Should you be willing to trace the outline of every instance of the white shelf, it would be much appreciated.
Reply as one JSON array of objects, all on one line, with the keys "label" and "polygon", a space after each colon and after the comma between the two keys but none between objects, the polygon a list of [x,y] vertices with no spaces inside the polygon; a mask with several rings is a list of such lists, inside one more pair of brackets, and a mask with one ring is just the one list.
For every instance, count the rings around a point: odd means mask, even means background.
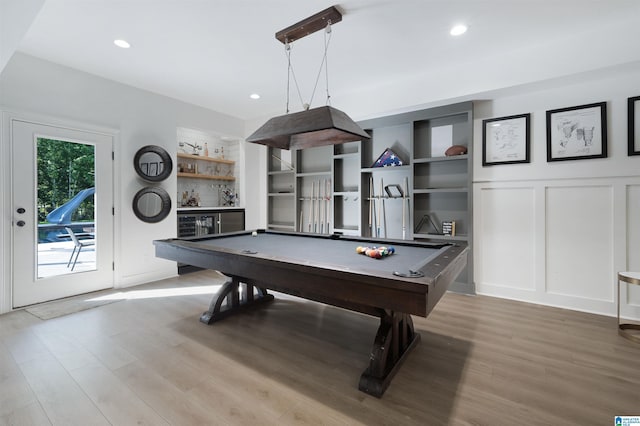
[{"label": "white shelf", "polygon": [[466,161],[468,158],[468,154],[462,154],[464,155],[450,156],[440,157],[418,158],[414,158],[413,161],[414,164],[427,163],[435,162],[458,161],[462,160]]},{"label": "white shelf", "polygon": [[450,188],[436,188],[418,189],[414,189],[413,192],[415,194],[419,194],[442,193],[464,193],[468,192],[468,188],[464,187],[454,187]]},{"label": "white shelf", "polygon": [[367,173],[383,171],[382,172],[400,171],[404,171],[408,170],[412,166],[408,165],[404,165],[400,166],[378,167],[362,168],[360,172]]}]

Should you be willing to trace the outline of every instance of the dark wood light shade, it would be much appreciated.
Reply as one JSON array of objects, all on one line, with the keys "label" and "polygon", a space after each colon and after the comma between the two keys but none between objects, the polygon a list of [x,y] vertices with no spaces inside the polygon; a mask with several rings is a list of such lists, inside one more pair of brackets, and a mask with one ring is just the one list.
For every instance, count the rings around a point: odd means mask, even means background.
[{"label": "dark wood light shade", "polygon": [[272,118],[247,138],[247,142],[256,143],[287,150],[295,148],[301,149],[305,148],[336,144],[361,140],[369,140],[370,136],[348,117],[345,113],[330,106],[325,106]]},{"label": "dark wood light shade", "polygon": [[[363,140],[369,140],[370,136],[345,113],[330,106],[316,108],[272,118],[250,136],[246,141],[282,149],[300,149]],[[324,10],[276,33],[276,38],[283,43],[290,43],[342,20],[342,14],[334,5]]]}]

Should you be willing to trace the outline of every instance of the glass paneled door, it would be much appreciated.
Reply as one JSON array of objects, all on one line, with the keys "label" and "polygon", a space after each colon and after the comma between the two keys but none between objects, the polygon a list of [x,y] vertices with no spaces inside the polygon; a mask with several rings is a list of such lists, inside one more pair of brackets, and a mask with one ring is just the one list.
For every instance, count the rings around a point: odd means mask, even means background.
[{"label": "glass paneled door", "polygon": [[112,157],[113,135],[96,133],[17,120],[11,120],[13,162],[13,308],[112,287],[113,283],[113,182]]}]

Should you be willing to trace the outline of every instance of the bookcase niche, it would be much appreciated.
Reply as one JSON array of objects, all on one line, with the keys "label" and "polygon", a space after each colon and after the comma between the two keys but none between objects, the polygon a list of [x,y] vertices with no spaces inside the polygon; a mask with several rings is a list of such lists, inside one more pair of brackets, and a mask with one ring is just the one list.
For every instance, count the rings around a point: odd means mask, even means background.
[{"label": "bookcase niche", "polygon": [[[371,140],[293,151],[268,148],[268,228],[273,229],[318,233],[339,233],[347,235],[440,242],[449,241],[473,246],[472,213],[472,101],[389,116],[358,122],[371,136]],[[467,266],[450,289],[458,292],[475,293],[473,278],[473,256],[470,250]],[[445,155],[445,150],[453,145],[465,146],[467,153],[451,156]],[[387,167],[380,167],[380,162],[389,163]]]}]

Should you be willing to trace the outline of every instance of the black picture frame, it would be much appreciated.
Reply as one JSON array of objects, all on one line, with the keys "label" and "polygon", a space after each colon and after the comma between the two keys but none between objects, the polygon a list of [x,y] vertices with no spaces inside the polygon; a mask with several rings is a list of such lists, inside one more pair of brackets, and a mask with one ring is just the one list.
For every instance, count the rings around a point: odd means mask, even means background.
[{"label": "black picture frame", "polygon": [[628,156],[640,155],[640,96],[636,96],[628,98]]},{"label": "black picture frame", "polygon": [[522,114],[483,120],[482,141],[483,145],[482,160],[482,165],[487,166],[526,163],[530,163],[530,123],[531,113]]},{"label": "black picture frame", "polygon": [[607,158],[607,133],[606,102],[595,103],[565,108],[550,110],[546,112],[547,147],[547,162],[601,158]]}]

